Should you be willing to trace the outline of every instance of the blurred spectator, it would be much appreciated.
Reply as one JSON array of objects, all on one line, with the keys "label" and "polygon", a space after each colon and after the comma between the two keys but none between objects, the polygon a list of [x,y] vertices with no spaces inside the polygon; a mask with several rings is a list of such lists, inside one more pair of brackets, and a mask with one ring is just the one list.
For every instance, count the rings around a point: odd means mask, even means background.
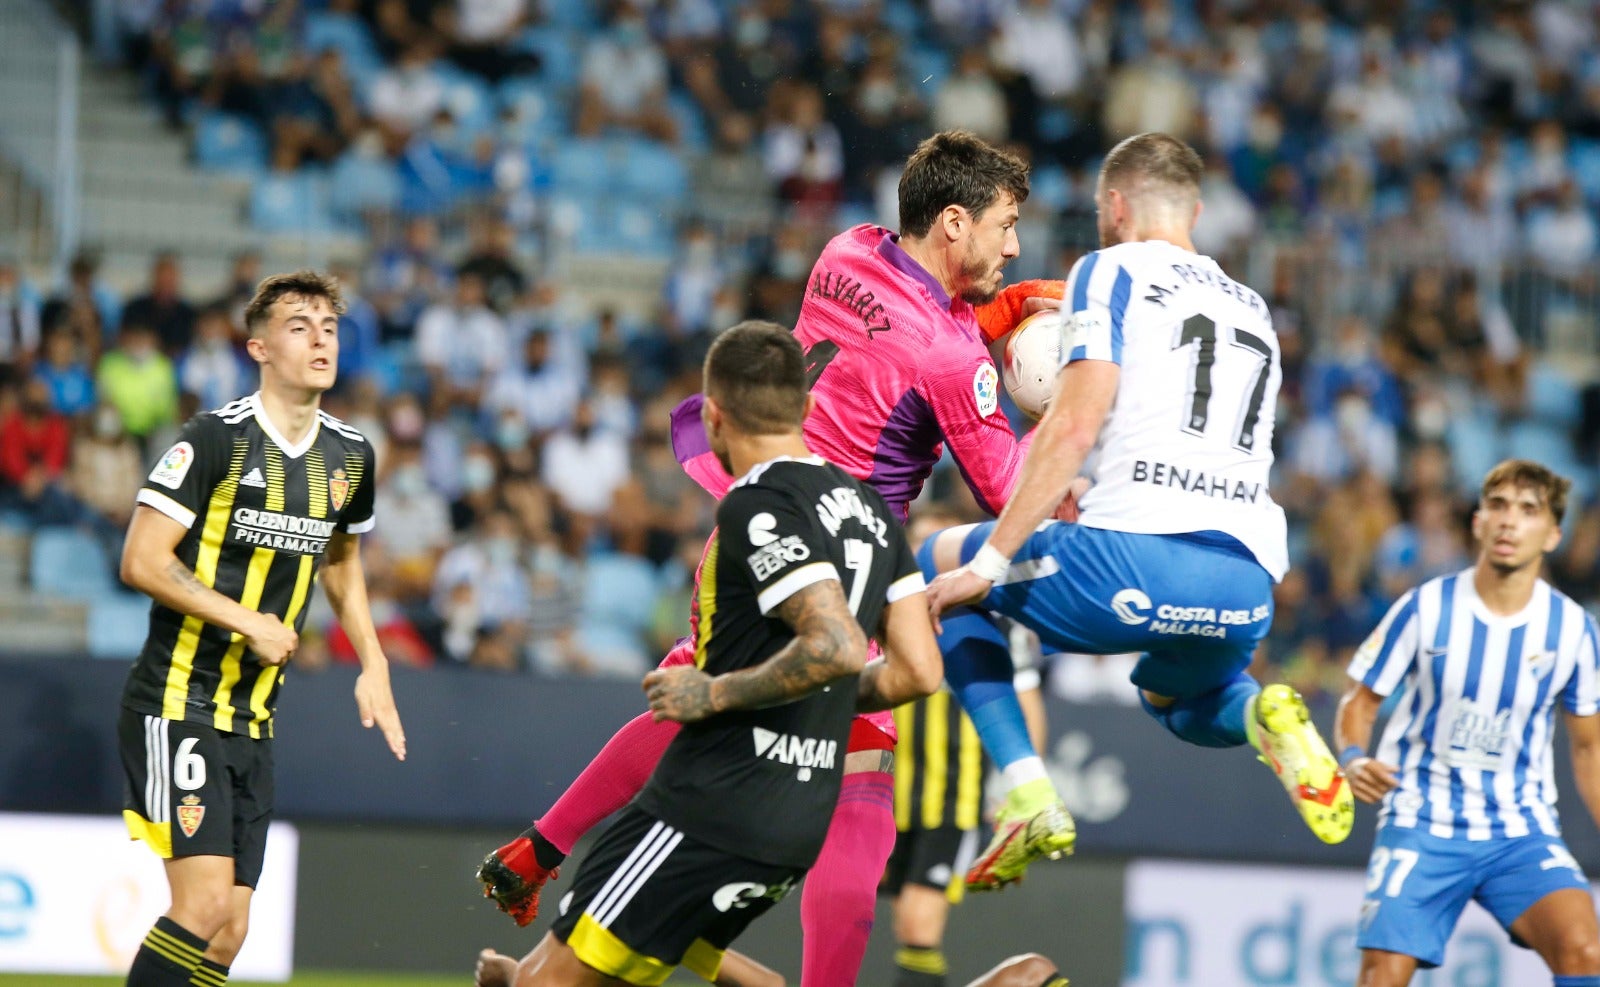
[{"label": "blurred spectator", "polygon": [[125,318],[118,344],[103,357],[98,368],[96,384],[101,400],[116,410],[127,433],[139,441],[145,454],[152,453],[146,442],[159,428],[173,424],[177,418],[179,390],[172,362],[159,350],[156,333],[148,325],[135,319],[131,313]]},{"label": "blurred spectator", "polygon": [[431,123],[445,104],[446,92],[444,82],[434,65],[435,51],[428,42],[418,41],[404,48],[395,63],[381,71],[371,83],[367,98],[368,106],[373,118],[384,128],[394,146],[399,146],[415,132]]},{"label": "blurred spectator", "polygon": [[178,365],[179,382],[183,392],[195,395],[201,407],[208,410],[220,407],[255,390],[257,374],[254,366],[248,362],[234,341],[234,329],[226,309],[212,306],[202,311],[198,318],[196,339],[180,358]]},{"label": "blurred spectator", "polygon": [[389,464],[376,496],[375,514],[383,519],[376,536],[388,554],[392,588],[399,599],[408,601],[427,597],[438,561],[453,541],[448,501],[430,486],[422,464],[420,444],[412,441],[391,444]]},{"label": "blurred spectator", "polygon": [[433,296],[450,285],[451,273],[439,250],[437,224],[428,217],[414,217],[406,223],[401,242],[389,245],[376,252],[370,263],[365,281],[371,300],[381,318],[384,340],[410,340],[414,332],[416,320]]},{"label": "blurred spectator", "polygon": [[129,301],[122,314],[123,324],[136,323],[154,330],[159,346],[166,355],[175,359],[188,347],[193,338],[196,319],[195,308],[182,296],[179,257],[173,252],[162,252],[154,258],[148,292]]},{"label": "blurred spectator", "polygon": [[839,201],[845,162],[843,145],[838,128],[824,117],[821,92],[810,84],[797,84],[774,90],[771,120],[764,135],[764,159],[768,177],[776,184],[781,198],[797,205],[825,207]]},{"label": "blurred spectator", "polygon": [[40,308],[21,280],[16,266],[12,262],[0,260],[0,384],[13,379],[28,368],[37,353],[41,341]]},{"label": "blurred spectator", "polygon": [[584,368],[570,360],[559,359],[554,355],[550,331],[536,327],[526,335],[519,360],[508,361],[499,371],[485,396],[484,409],[497,421],[509,410],[519,416],[526,430],[540,437],[569,421],[580,398],[585,376]]},{"label": "blurred spectator", "polygon": [[35,368],[35,376],[44,382],[48,389],[52,410],[68,417],[77,416],[94,405],[96,398],[94,383],[84,351],[75,334],[63,328],[59,328],[46,335],[43,351],[43,358]]},{"label": "blurred spectator", "polygon": [[97,277],[98,260],[93,254],[81,252],[70,262],[67,283],[60,292],[46,302],[41,310],[40,323],[43,330],[62,329],[75,335],[90,359],[97,359],[102,349],[114,335],[119,321],[121,305],[115,292]]},{"label": "blurred spectator", "polygon": [[611,127],[670,143],[677,141],[677,123],[667,109],[667,62],[661,50],[650,37],[643,14],[625,2],[619,6],[609,29],[591,39],[583,55],[576,127],[579,136],[596,137]]},{"label": "blurred spectator", "polygon": [[1445,218],[1452,257],[1461,265],[1475,269],[1485,276],[1495,277],[1502,267],[1514,257],[1519,247],[1515,217],[1507,204],[1495,201],[1490,195],[1490,177],[1486,169],[1479,167],[1469,172],[1462,182],[1460,199],[1447,206]]},{"label": "blurred spectator", "polygon": [[[1195,86],[1183,73],[1175,55],[1164,43],[1152,44],[1150,58],[1129,63],[1114,72],[1108,84],[1104,115],[1106,129],[1113,140],[1148,131],[1161,131],[1188,141],[1194,136],[1198,96]],[[1047,0],[1033,0],[1041,4]]]},{"label": "blurred spectator", "polygon": [[347,311],[340,317],[339,328],[338,382],[341,389],[357,384],[379,371],[383,364],[381,348],[381,321],[375,306],[363,295],[363,278],[358,268],[346,263],[335,263],[330,266],[330,273],[339,283]]},{"label": "blurred spectator", "polygon": [[1574,277],[1592,266],[1596,252],[1596,230],[1594,220],[1572,179],[1564,179],[1558,188],[1551,208],[1538,210],[1529,219],[1527,231],[1527,247],[1530,257],[1552,274],[1563,277]]},{"label": "blurred spectator", "polygon": [[[447,655],[454,661],[503,668],[507,666],[506,652],[518,657],[526,640],[530,593],[527,577],[519,562],[524,549],[513,515],[499,509],[485,515],[476,526],[472,538],[453,547],[442,557],[434,578],[433,607],[445,623],[444,640]],[[513,669],[520,659],[515,657],[509,663]]]},{"label": "blurred spectator", "polygon": [[1304,371],[1303,402],[1308,413],[1315,416],[1332,416],[1336,414],[1336,404],[1343,395],[1357,393],[1365,397],[1377,417],[1394,428],[1403,427],[1405,420],[1405,409],[1398,379],[1378,355],[1375,341],[1366,320],[1357,315],[1348,315],[1339,321],[1335,337],[1324,348],[1313,354]]},{"label": "blurred spectator", "polygon": [[1003,143],[1009,135],[1009,112],[1004,93],[991,72],[987,55],[983,48],[975,46],[962,50],[954,73],[941,84],[933,100],[931,125],[935,131],[964,130],[970,131],[992,143]]},{"label": "blurred spectator", "polygon": [[565,555],[553,544],[536,546],[531,553],[529,579],[529,605],[527,655],[533,668],[545,674],[556,675],[569,674],[590,675],[594,665],[578,644],[576,633],[576,616],[583,603],[583,589],[578,574],[581,567],[578,561]]},{"label": "blurred spectator", "polygon": [[726,282],[726,273],[719,262],[715,237],[703,223],[692,222],[681,232],[677,250],[663,287],[666,310],[675,328],[691,332],[708,329],[716,295]]},{"label": "blurred spectator", "polygon": [[286,77],[279,85],[269,108],[271,133],[276,145],[290,149],[296,160],[305,163],[330,163],[355,139],[361,127],[362,115],[344,68],[340,51],[328,47],[313,56],[302,54],[295,58]]},{"label": "blurred spectator", "polygon": [[1082,71],[1078,39],[1063,9],[1050,0],[1021,0],[1000,16],[994,47],[996,62],[1026,78],[1034,95],[1043,100],[1058,100],[1073,95],[1078,86]]},{"label": "blurred spectator", "polygon": [[137,445],[123,430],[121,419],[114,408],[103,404],[95,407],[88,419],[87,427],[80,428],[73,442],[68,485],[73,496],[90,510],[94,527],[108,543],[107,558],[120,559],[123,535],[131,519],[137,493],[144,479],[144,464]]},{"label": "blurred spectator", "polygon": [[693,176],[694,197],[699,204],[700,213],[708,222],[734,233],[747,233],[766,228],[774,214],[773,193],[775,184],[768,175],[762,157],[754,148],[755,133],[749,117],[743,114],[733,113],[718,119],[713,149],[695,162]]},{"label": "blurred spectator", "polygon": [[1219,258],[1228,258],[1249,245],[1256,231],[1256,209],[1233,181],[1225,157],[1214,156],[1206,160],[1206,170],[1201,183],[1201,198],[1204,208],[1193,232],[1194,245],[1203,253]]},{"label": "blurred spectator", "polygon": [[538,68],[538,59],[514,48],[517,36],[530,19],[529,0],[455,0],[453,6],[442,5],[436,8],[434,22],[451,41],[450,58],[464,69],[482,76],[492,83],[497,83],[509,75],[531,72]]},{"label": "blurred spectator", "polygon": [[1464,521],[1456,515],[1454,502],[1444,491],[1431,491],[1416,497],[1410,508],[1408,520],[1389,529],[1378,543],[1375,558],[1375,571],[1384,599],[1393,600],[1409,589],[1429,579],[1465,568],[1470,562]]},{"label": "blurred spectator", "polygon": [[544,448],[541,478],[554,494],[562,508],[573,513],[593,518],[603,514],[610,508],[613,494],[627,479],[629,472],[629,457],[625,438],[612,430],[597,428],[595,409],[588,400],[581,400],[575,409],[571,423],[551,435]]},{"label": "blurred spectator", "polygon": [[71,427],[66,417],[51,409],[49,389],[44,381],[36,378],[24,384],[20,401],[0,424],[0,507],[22,511],[33,525],[60,525],[76,523],[81,510],[67,489],[65,474],[71,450]]},{"label": "blurred spectator", "polygon": [[453,302],[433,305],[422,313],[417,322],[416,350],[418,362],[428,371],[432,389],[437,394],[444,395],[451,405],[466,409],[476,408],[492,377],[506,365],[508,341],[504,321],[486,304],[485,287],[482,276],[461,270],[457,275]]},{"label": "blurred spectator", "polygon": [[474,242],[468,255],[459,268],[460,273],[473,274],[480,278],[486,287],[487,300],[491,308],[503,315],[509,312],[516,300],[522,296],[528,281],[515,257],[516,232],[510,223],[500,220],[480,222],[474,229]]},{"label": "blurred spectator", "polygon": [[212,303],[213,307],[222,307],[233,326],[243,326],[246,308],[254,296],[263,276],[261,254],[255,250],[245,250],[235,254],[222,294]]}]

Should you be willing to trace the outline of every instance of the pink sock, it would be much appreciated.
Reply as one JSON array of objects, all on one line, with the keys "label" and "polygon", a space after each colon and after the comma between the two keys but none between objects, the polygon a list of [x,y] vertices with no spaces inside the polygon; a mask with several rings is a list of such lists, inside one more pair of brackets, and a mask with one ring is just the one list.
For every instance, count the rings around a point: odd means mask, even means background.
[{"label": "pink sock", "polygon": [[679,724],[668,721],[656,722],[647,711],[620,728],[549,810],[534,823],[540,835],[564,853],[570,854],[575,844],[589,829],[625,805],[641,790],[679,728]]},{"label": "pink sock", "polygon": [[895,841],[892,776],[882,772],[860,772],[844,776],[842,789],[822,851],[805,879],[801,902],[803,957],[801,987],[845,987],[855,984],[873,926],[877,886]]}]

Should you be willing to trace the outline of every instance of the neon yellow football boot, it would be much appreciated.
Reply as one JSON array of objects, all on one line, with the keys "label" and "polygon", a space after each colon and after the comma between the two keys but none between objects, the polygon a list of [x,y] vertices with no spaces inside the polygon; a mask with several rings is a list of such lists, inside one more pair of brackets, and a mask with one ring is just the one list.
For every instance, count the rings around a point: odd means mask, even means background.
[{"label": "neon yellow football boot", "polygon": [[1024,783],[1010,793],[1005,804],[997,811],[993,839],[967,872],[965,879],[966,887],[973,892],[995,890],[1021,880],[1030,864],[1042,858],[1059,859],[1073,853],[1076,840],[1075,821],[1047,779]]},{"label": "neon yellow football boot", "polygon": [[1260,754],[1259,760],[1271,767],[1311,831],[1326,844],[1338,844],[1350,835],[1354,820],[1354,799],[1341,769],[1314,725],[1301,695],[1286,684],[1267,685],[1251,702],[1246,712],[1247,737]]}]

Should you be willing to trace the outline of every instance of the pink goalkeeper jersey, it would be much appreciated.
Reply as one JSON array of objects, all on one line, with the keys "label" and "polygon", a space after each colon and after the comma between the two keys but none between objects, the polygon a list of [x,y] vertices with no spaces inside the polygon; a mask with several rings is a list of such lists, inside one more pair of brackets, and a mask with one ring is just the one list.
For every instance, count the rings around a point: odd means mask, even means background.
[{"label": "pink goalkeeper jersey", "polygon": [[[1014,487],[1028,440],[1018,441],[999,405],[1000,378],[968,303],[949,297],[937,281],[898,245],[896,235],[881,227],[862,224],[832,238],[813,269],[795,333],[807,353],[808,374],[817,407],[805,423],[805,440],[812,451],[876,487],[902,520],[946,446],[981,508],[996,515]],[[679,460],[694,478],[719,498],[732,481],[711,456],[699,420],[700,399],[697,394],[674,409],[672,436]]]},{"label": "pink goalkeeper jersey", "polygon": [[[946,444],[980,507],[996,515],[1015,486],[1028,440],[1019,443],[999,405],[1000,378],[968,303],[950,297],[935,278],[899,247],[896,235],[881,227],[862,224],[832,238],[813,269],[795,333],[807,353],[808,377],[817,406],[805,423],[805,441],[812,451],[876,487],[902,522]],[[712,454],[700,419],[701,395],[693,395],[673,409],[671,435],[677,457],[691,477],[720,500],[734,481]],[[896,735],[892,712],[862,715],[891,738]]]}]

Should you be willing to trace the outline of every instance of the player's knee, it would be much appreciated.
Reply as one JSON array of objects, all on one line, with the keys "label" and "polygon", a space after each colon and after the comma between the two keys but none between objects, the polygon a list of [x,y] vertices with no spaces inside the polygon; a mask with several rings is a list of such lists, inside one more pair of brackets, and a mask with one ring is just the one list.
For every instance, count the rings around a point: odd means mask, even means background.
[{"label": "player's knee", "polygon": [[1595,939],[1589,930],[1581,929],[1562,930],[1556,944],[1555,954],[1551,964],[1557,974],[1578,975],[1600,975],[1600,942]]},{"label": "player's knee", "polygon": [[218,932],[211,939],[208,950],[221,963],[226,966],[230,966],[241,949],[248,932],[249,923],[247,914],[232,914]]},{"label": "player's knee", "polygon": [[176,895],[170,915],[175,922],[198,937],[210,941],[222,934],[232,917],[232,900],[231,889],[221,888],[188,889],[181,897]]}]

